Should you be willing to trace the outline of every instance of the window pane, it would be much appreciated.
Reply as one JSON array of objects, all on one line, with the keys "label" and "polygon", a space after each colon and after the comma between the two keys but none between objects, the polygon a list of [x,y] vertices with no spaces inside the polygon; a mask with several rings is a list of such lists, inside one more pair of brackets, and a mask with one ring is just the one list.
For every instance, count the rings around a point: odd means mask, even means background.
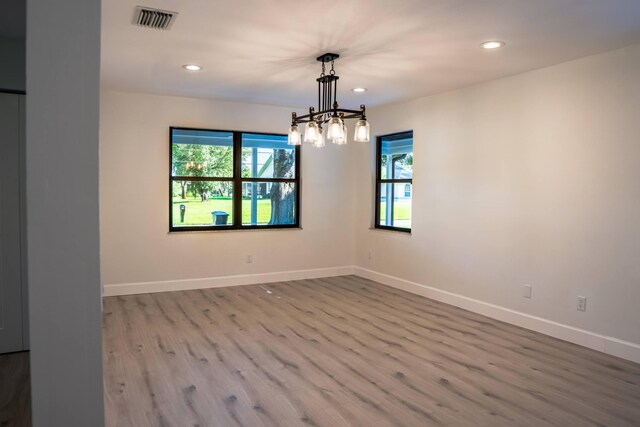
[{"label": "window pane", "polygon": [[413,170],[413,136],[412,132],[405,132],[405,133],[386,136],[381,137],[381,144],[380,175],[381,179],[411,179]]},{"label": "window pane", "polygon": [[287,136],[243,133],[242,136],[242,177],[263,178],[295,178],[295,152],[294,147],[287,144]]},{"label": "window pane", "polygon": [[411,212],[412,190],[412,184],[398,183],[381,183],[380,188],[379,211],[380,215],[379,225],[386,226],[411,229]]},{"label": "window pane", "polygon": [[172,176],[222,177],[233,177],[233,134],[229,132],[222,132],[202,130],[172,129]]},{"label": "window pane", "polygon": [[233,225],[233,183],[228,181],[172,181],[172,211],[174,227],[192,226]]},{"label": "window pane", "polygon": [[242,187],[242,225],[276,225],[295,224],[297,215],[296,208],[296,190],[295,183],[291,182],[243,182]]}]

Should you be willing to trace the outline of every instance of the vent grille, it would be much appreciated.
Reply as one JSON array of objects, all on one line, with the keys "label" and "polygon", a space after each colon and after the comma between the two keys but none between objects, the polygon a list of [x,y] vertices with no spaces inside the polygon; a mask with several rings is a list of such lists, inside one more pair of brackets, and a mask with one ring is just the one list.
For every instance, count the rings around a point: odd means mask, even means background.
[{"label": "vent grille", "polygon": [[164,30],[169,30],[175,19],[177,13],[163,10],[149,8],[138,6],[136,9],[133,23],[138,26],[148,28]]}]

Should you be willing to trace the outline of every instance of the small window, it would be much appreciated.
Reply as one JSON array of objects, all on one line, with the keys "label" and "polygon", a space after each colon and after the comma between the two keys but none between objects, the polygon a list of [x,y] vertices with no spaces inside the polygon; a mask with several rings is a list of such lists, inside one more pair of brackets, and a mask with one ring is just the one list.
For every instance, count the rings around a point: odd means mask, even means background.
[{"label": "small window", "polygon": [[376,156],[376,191],[375,224],[376,228],[390,229],[407,232],[411,232],[412,190],[413,160],[413,131],[404,132],[377,137]]},{"label": "small window", "polygon": [[299,227],[299,175],[300,155],[299,146],[289,146],[285,135],[178,128],[171,128],[170,223],[170,231],[260,228],[286,228]]}]

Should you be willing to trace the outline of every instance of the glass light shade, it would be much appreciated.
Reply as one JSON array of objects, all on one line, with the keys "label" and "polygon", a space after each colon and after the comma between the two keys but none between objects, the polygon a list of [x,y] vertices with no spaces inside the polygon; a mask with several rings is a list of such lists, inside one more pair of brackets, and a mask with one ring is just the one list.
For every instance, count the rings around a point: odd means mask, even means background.
[{"label": "glass light shade", "polygon": [[304,142],[313,143],[318,139],[318,127],[316,123],[312,121],[311,121],[307,123],[304,135]]},{"label": "glass light shade", "polygon": [[288,135],[288,145],[300,145],[301,143],[301,139],[299,130],[297,125],[292,125],[289,130]]},{"label": "glass light shade", "polygon": [[344,139],[344,125],[342,120],[338,117],[334,117],[329,120],[328,125],[327,134],[327,138],[335,142],[337,140]]},{"label": "glass light shade", "polygon": [[333,142],[334,144],[339,145],[343,145],[347,144],[347,133],[346,124],[345,126],[343,122],[343,131],[342,133],[343,137],[338,139],[334,139]]},{"label": "glass light shade", "polygon": [[318,138],[312,143],[313,145],[313,147],[320,148],[324,147],[325,145],[325,138],[324,133],[321,127],[318,127]]},{"label": "glass light shade", "polygon": [[356,122],[354,137],[354,141],[359,142],[370,142],[370,127],[368,121],[361,119]]}]

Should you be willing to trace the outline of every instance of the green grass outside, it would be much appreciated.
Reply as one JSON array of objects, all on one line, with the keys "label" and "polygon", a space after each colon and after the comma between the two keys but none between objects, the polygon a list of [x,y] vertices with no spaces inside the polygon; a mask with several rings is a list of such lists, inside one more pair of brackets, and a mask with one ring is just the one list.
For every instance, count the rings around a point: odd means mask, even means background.
[{"label": "green grass outside", "polygon": [[[184,200],[179,198],[174,198],[173,205],[173,220],[174,226],[213,225],[213,211],[223,211],[229,214],[228,224],[232,223],[233,210],[231,198],[211,198],[205,202],[200,201],[200,198],[189,196]],[[271,199],[258,199],[258,224],[267,224],[271,216]],[[242,224],[251,224],[251,200],[242,200]],[[180,206],[182,203],[186,206],[184,223],[180,223]]]},{"label": "green grass outside", "polygon": [[[411,220],[411,200],[401,200],[395,202],[394,207],[394,220]],[[380,211],[381,223],[386,219],[386,203],[384,200],[380,205]]]},{"label": "green grass outside", "polygon": [[[186,200],[175,198],[173,204],[173,216],[174,226],[209,225],[213,225],[213,217],[211,213],[216,210],[226,212],[230,215],[228,220],[228,224],[232,224],[232,219],[233,211],[231,198],[211,198],[205,202],[201,202],[199,197],[188,196]],[[394,220],[398,221],[411,220],[411,204],[410,200],[402,200],[396,201],[394,209]],[[271,214],[271,199],[258,199],[258,224],[268,224]],[[250,224],[251,220],[251,202],[248,198],[242,201],[242,220],[243,224]],[[380,205],[381,222],[384,222],[386,218],[386,202],[382,201]],[[180,223],[180,204],[186,205],[185,223]]]}]

